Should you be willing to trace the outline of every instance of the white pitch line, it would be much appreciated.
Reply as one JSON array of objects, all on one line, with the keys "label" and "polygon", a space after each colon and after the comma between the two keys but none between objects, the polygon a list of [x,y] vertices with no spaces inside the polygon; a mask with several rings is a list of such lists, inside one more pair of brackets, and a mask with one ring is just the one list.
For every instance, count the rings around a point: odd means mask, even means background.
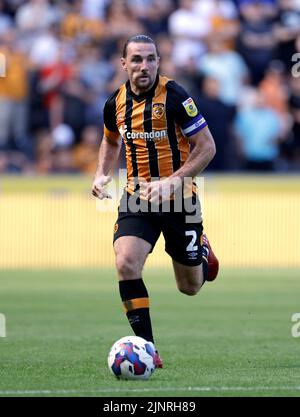
[{"label": "white pitch line", "polygon": [[189,387],[177,388],[173,387],[155,388],[130,388],[126,389],[122,388],[117,388],[82,390],[76,390],[78,389],[70,390],[0,390],[0,396],[7,395],[34,395],[69,394],[81,394],[96,393],[100,394],[111,393],[120,393],[135,392],[139,393],[154,392],[213,392],[228,391],[226,392],[235,391],[276,391],[280,390],[289,391],[300,391],[300,386],[294,386],[271,387],[263,386],[261,387]]}]

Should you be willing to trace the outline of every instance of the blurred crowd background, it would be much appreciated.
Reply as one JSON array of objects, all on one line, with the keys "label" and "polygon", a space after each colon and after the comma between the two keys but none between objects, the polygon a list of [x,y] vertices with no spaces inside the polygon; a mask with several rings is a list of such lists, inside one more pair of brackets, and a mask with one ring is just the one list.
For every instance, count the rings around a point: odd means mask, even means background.
[{"label": "blurred crowd background", "polygon": [[[141,33],[149,35],[157,41],[161,58],[160,73],[176,80],[197,100],[201,112],[207,120],[217,145],[217,153],[208,170],[220,171],[300,172],[300,0],[294,0],[53,0],[0,0],[0,173],[19,173],[31,175],[58,173],[79,173],[94,174],[99,146],[103,130],[102,110],[106,99],[127,78],[120,65],[121,52],[127,37]],[[119,160],[119,167],[125,168],[124,153]]]}]

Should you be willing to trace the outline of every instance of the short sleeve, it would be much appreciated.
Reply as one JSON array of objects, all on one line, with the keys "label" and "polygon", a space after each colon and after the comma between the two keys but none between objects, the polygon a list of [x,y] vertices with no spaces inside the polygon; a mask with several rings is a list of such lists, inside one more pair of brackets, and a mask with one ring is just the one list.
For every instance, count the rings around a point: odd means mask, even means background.
[{"label": "short sleeve", "polygon": [[169,81],[167,85],[170,106],[172,109],[176,123],[180,126],[182,131],[185,136],[189,137],[193,135],[204,128],[207,124],[205,119],[200,112],[192,97],[179,85],[174,81]]},{"label": "short sleeve", "polygon": [[103,112],[104,128],[104,135],[108,138],[114,140],[115,140],[119,138],[119,133],[116,121],[116,97],[117,95],[119,90],[117,90],[106,102],[104,106]]}]

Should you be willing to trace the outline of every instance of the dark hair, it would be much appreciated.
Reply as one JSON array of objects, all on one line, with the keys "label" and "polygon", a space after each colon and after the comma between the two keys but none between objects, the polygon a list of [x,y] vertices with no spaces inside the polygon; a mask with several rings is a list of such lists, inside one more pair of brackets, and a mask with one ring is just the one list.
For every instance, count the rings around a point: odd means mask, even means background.
[{"label": "dark hair", "polygon": [[156,49],[157,55],[159,55],[156,43],[155,42],[153,39],[146,35],[135,35],[131,37],[126,41],[126,42],[123,49],[123,58],[126,58],[127,54],[127,48],[129,44],[133,42],[136,43],[143,43],[152,44],[154,45]]}]

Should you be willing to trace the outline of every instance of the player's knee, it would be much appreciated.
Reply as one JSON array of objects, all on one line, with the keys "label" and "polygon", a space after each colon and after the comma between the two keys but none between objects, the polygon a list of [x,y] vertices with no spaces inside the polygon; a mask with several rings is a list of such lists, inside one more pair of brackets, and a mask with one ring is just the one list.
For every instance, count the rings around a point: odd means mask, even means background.
[{"label": "player's knee", "polygon": [[134,277],[137,273],[135,264],[135,260],[132,256],[128,255],[125,255],[117,257],[116,261],[116,265],[119,275],[124,278],[130,278]]},{"label": "player's knee", "polygon": [[202,285],[200,283],[198,284],[192,284],[178,285],[178,287],[179,291],[186,295],[191,296],[193,296],[197,294],[200,290]]}]

